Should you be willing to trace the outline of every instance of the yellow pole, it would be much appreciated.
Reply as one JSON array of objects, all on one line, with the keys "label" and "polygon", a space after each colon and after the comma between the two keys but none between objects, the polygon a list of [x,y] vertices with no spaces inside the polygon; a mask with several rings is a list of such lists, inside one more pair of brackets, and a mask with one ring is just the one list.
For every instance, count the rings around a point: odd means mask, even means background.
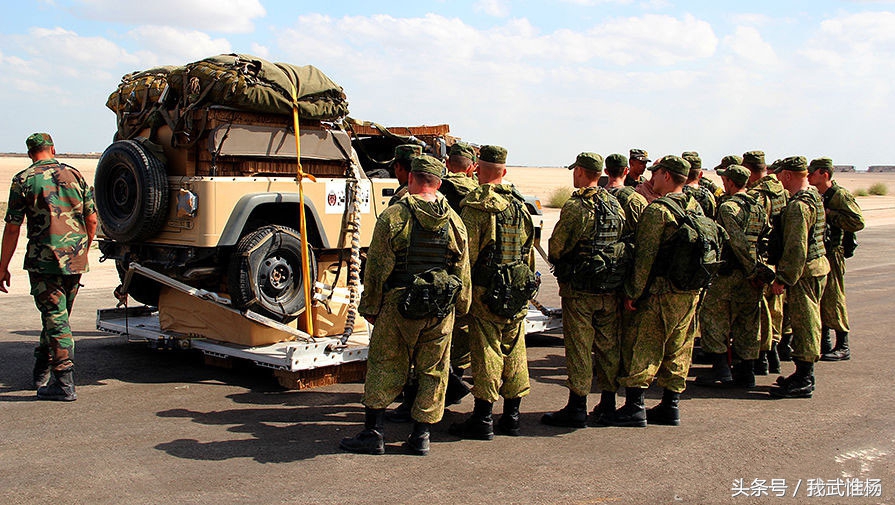
[{"label": "yellow pole", "polygon": [[302,243],[301,255],[302,267],[302,274],[305,302],[305,314],[307,333],[313,337],[314,335],[313,320],[311,307],[312,301],[312,286],[310,276],[310,271],[304,201],[302,182],[305,176],[300,159],[301,154],[300,145],[300,134],[296,86],[292,82],[293,118],[296,148],[297,170],[297,177],[299,192],[299,207],[300,235]]}]

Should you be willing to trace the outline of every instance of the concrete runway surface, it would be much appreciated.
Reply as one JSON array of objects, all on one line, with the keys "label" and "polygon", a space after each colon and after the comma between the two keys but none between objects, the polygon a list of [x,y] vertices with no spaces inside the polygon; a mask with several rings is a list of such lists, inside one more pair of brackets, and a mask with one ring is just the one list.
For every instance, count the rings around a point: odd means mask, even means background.
[{"label": "concrete runway surface", "polygon": [[[387,455],[377,457],[348,454],[337,449],[338,439],[355,434],[362,424],[361,384],[345,384],[298,392],[281,390],[269,371],[251,367],[227,370],[204,366],[195,353],[154,351],[95,330],[95,310],[112,304],[108,289],[84,288],[76,302],[73,323],[77,340],[76,373],[79,401],[69,404],[37,402],[28,387],[34,346],[40,333],[38,315],[29,296],[0,295],[0,503],[180,504],[229,503],[438,503],[453,504],[558,503],[895,503],[895,408],[893,382],[895,310],[895,258],[891,251],[892,225],[862,231],[857,256],[849,261],[847,281],[852,329],[853,360],[846,362],[817,364],[817,391],[811,400],[771,400],[767,391],[775,376],[759,377],[755,391],[714,391],[690,384],[681,401],[682,427],[557,429],[539,424],[541,414],[564,406],[567,395],[561,334],[533,336],[528,339],[532,394],[523,401],[523,437],[498,436],[491,442],[457,440],[446,432],[450,423],[464,419],[472,409],[472,397],[451,408],[434,430],[430,457],[404,456],[400,446],[411,425],[386,425]],[[880,495],[875,497],[813,496],[842,492],[835,482],[849,482],[848,491]],[[554,287],[545,285],[541,301],[551,306],[559,303]],[[654,405],[662,394],[655,385],[647,394],[647,407]],[[700,364],[691,370],[691,377],[707,369]],[[785,362],[783,373],[790,374],[794,365]],[[588,407],[592,408],[599,396],[591,395]]]}]

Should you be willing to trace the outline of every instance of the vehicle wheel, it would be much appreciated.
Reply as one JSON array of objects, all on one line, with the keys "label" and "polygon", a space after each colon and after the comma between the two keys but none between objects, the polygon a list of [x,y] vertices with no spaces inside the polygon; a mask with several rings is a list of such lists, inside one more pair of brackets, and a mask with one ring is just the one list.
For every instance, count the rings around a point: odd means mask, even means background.
[{"label": "vehicle wheel", "polygon": [[[148,278],[138,274],[134,274],[128,287],[128,295],[141,304],[158,307],[161,287],[158,283]],[[122,260],[115,260],[116,267],[121,282],[123,282],[127,273],[128,265]]]},{"label": "vehicle wheel", "polygon": [[132,140],[121,140],[113,143],[105,150],[98,163],[95,178],[95,197],[97,208],[103,231],[107,237],[120,242],[138,242],[149,238],[159,231],[164,223],[168,212],[169,191],[164,163],[149,152],[139,142]]},{"label": "vehicle wheel", "polygon": [[[291,228],[279,226],[265,226],[243,237],[237,245],[230,259],[228,275],[228,285],[233,306],[240,310],[250,309],[261,314],[283,322],[291,321],[304,311],[305,303],[303,285],[301,254],[302,243],[298,232]],[[308,249],[312,283],[316,276],[316,262],[313,255],[313,250]]]}]

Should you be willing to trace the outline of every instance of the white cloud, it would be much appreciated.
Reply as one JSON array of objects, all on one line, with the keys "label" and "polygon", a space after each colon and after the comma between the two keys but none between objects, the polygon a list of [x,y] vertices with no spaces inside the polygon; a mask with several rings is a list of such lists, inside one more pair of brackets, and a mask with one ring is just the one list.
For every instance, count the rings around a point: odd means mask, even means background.
[{"label": "white cloud", "polygon": [[809,40],[801,54],[814,63],[838,73],[856,76],[879,76],[889,80],[895,67],[895,12],[864,12],[825,20],[821,23],[819,32]]},{"label": "white cloud", "polygon": [[777,56],[772,46],[764,40],[758,30],[752,27],[745,27],[741,26],[736,29],[735,34],[724,37],[724,44],[729,47],[738,56],[747,62],[757,65],[775,65],[779,62]]},{"label": "white cloud", "polygon": [[207,34],[199,31],[183,30],[167,26],[141,26],[127,32],[127,35],[138,43],[146,54],[146,58],[141,61],[142,66],[147,67],[155,65],[178,65],[218,54],[231,52],[231,44],[224,38],[212,38]]},{"label": "white cloud", "polygon": [[479,12],[496,17],[505,17],[509,15],[509,0],[478,0],[473,5],[474,12]]},{"label": "white cloud", "polygon": [[78,0],[83,7],[78,13],[89,18],[138,25],[163,25],[225,33],[248,33],[254,30],[253,19],[263,17],[267,14],[259,0],[154,0],[150,3],[115,0]]},{"label": "white cloud", "polygon": [[766,25],[772,20],[768,15],[760,13],[738,13],[730,16],[732,23],[736,25]]},{"label": "white cloud", "polygon": [[593,6],[601,4],[611,3],[627,5],[633,3],[634,0],[560,0],[561,2],[584,6]]},{"label": "white cloud", "polygon": [[270,59],[270,51],[268,47],[257,43],[258,42],[252,42],[250,45],[251,53],[265,59]]},{"label": "white cloud", "polygon": [[59,27],[49,29],[45,28],[30,28],[28,36],[20,38],[20,43],[24,51],[43,60],[52,60],[66,67],[84,69],[84,75],[88,75],[96,69],[107,69],[116,67],[123,64],[134,64],[138,62],[138,58],[123,49],[113,42],[103,37],[84,37],[75,32]]}]

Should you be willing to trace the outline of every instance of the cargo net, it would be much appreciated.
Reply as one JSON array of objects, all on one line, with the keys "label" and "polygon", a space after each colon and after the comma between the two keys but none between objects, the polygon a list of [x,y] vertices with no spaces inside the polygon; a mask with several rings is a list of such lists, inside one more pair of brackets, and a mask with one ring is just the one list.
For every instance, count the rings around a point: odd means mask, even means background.
[{"label": "cargo net", "polygon": [[162,66],[125,75],[118,87],[109,97],[106,104],[117,115],[118,139],[128,139],[147,128],[157,128],[166,124],[181,135],[183,144],[194,142],[204,134],[205,122],[196,120],[198,111],[212,107],[224,107],[243,111],[285,116],[293,114],[292,87],[296,89],[296,103],[301,120],[337,122],[348,115],[347,98],[342,88],[314,66],[296,66],[284,63],[273,63],[254,56],[242,54],[223,54],[180,66]]}]

